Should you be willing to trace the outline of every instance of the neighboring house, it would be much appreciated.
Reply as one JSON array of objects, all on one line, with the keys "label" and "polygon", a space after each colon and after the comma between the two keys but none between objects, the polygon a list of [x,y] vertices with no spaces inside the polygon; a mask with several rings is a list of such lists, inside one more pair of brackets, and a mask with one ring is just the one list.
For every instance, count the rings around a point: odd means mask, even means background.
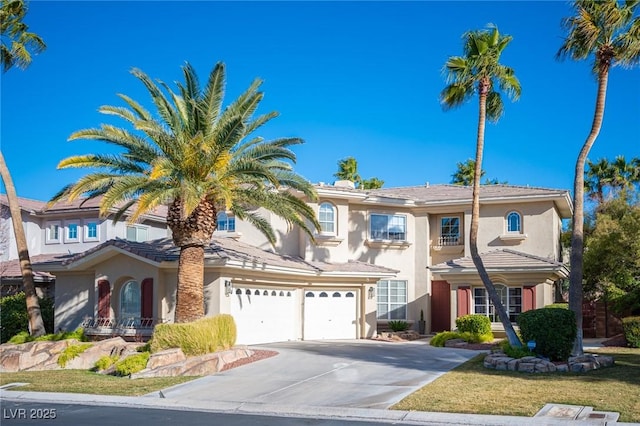
[{"label": "neighboring house", "polygon": [[[231,313],[238,324],[238,342],[247,344],[300,339],[364,338],[373,336],[392,320],[405,320],[414,327],[423,310],[429,332],[454,329],[456,317],[472,312],[489,316],[496,330],[501,327],[471,260],[468,239],[471,215],[472,187],[442,185],[356,190],[351,182],[339,181],[333,185],[317,184],[318,201],[309,204],[317,211],[321,229],[313,241],[298,228],[289,229],[284,221],[267,212],[261,212],[276,230],[277,242],[273,248],[262,234],[247,223],[221,212],[218,218],[218,228],[205,255],[205,314]],[[143,243],[119,239],[106,241],[84,253],[35,265],[38,270],[56,275],[56,327],[70,329],[84,323],[95,334],[148,334],[155,323],[173,320],[179,250],[166,238]],[[521,312],[553,303],[554,282],[569,275],[560,260],[561,219],[570,218],[572,207],[568,191],[503,185],[482,186],[478,249],[513,321]]]},{"label": "neighboring house", "polygon": [[[138,224],[127,224],[123,222],[112,223],[112,214],[103,219],[99,217],[98,198],[90,200],[80,199],[73,202],[59,202],[47,208],[46,202],[23,198],[19,198],[20,206],[27,244],[32,263],[58,258],[83,252],[113,238],[122,238],[137,241],[145,241],[165,237],[169,234],[166,224],[166,207],[159,208],[150,214],[144,216]],[[0,286],[3,295],[21,288],[21,276],[13,226],[6,195],[0,193]],[[44,289],[44,293],[52,293],[51,289],[47,292],[45,288],[55,282],[53,275],[34,271],[34,278],[36,285]]]}]

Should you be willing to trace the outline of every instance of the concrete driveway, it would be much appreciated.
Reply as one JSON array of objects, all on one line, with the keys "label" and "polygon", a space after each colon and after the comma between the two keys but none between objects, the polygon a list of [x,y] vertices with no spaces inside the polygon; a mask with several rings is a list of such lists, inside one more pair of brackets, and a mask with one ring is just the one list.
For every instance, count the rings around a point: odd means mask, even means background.
[{"label": "concrete driveway", "polygon": [[458,365],[481,352],[461,349],[431,347],[426,340],[409,342],[381,342],[369,340],[337,340],[333,341],[311,341],[287,342],[256,346],[253,348],[276,350],[279,355],[164,390],[164,398],[194,402],[209,402],[213,408],[216,403],[246,403],[317,406],[372,408],[386,409],[406,396]]}]

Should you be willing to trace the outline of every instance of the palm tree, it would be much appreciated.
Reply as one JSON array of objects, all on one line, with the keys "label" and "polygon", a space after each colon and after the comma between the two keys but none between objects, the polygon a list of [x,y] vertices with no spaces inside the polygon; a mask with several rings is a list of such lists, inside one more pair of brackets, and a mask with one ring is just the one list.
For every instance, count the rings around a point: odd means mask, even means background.
[{"label": "palm tree", "polygon": [[518,99],[521,91],[519,82],[512,68],[503,65],[499,62],[501,54],[512,39],[511,35],[500,35],[497,26],[489,25],[487,29],[467,32],[464,36],[464,56],[454,56],[449,58],[445,65],[449,84],[441,92],[441,101],[444,108],[449,109],[460,106],[477,93],[479,100],[479,110],[473,183],[472,214],[469,240],[471,256],[482,281],[504,327],[510,344],[521,347],[521,343],[515,332],[508,315],[479,255],[477,242],[479,223],[479,198],[485,126],[486,119],[497,122],[503,112],[503,104],[499,89],[513,99]]},{"label": "palm tree", "polygon": [[20,208],[14,184],[3,156],[0,151],[0,174],[5,185],[6,193],[9,206],[19,259],[26,301],[26,306],[29,324],[29,332],[31,336],[36,337],[43,335],[46,333],[37,294],[35,288],[31,263],[22,220],[22,212]]},{"label": "palm tree", "polygon": [[361,184],[362,178],[358,173],[358,169],[357,160],[353,157],[347,157],[338,161],[338,171],[334,175],[337,179],[342,180],[348,180],[352,182],[357,185]]},{"label": "palm tree", "polygon": [[632,189],[635,184],[634,180],[637,173],[636,169],[634,165],[633,159],[629,162],[627,162],[624,156],[620,155],[615,158],[611,165],[613,173],[611,185],[615,193],[616,192]]},{"label": "palm tree", "polygon": [[604,202],[605,194],[605,190],[611,185],[612,179],[612,166],[605,157],[594,163],[587,159],[586,164],[588,168],[585,174],[586,178],[584,183],[586,194],[600,205]]},{"label": "palm tree", "polygon": [[[37,53],[44,50],[46,46],[40,37],[33,33],[27,32],[28,27],[23,21],[28,11],[22,0],[0,0],[0,60],[4,72],[8,71],[14,64],[23,69],[31,63],[30,49]],[[29,331],[31,336],[38,337],[46,333],[37,296],[33,279],[33,273],[22,221],[22,215],[13,181],[3,155],[0,150],[0,174],[5,185],[16,242],[26,300],[26,306],[29,322]]]},{"label": "palm tree", "polygon": [[[452,176],[451,183],[455,185],[468,186],[473,185],[473,181],[475,173],[475,159],[468,159],[464,162],[459,162],[456,164],[457,168],[456,172]],[[486,172],[483,170],[480,171],[480,177],[484,176]]]},{"label": "palm tree", "polygon": [[28,32],[28,26],[23,22],[27,12],[27,8],[23,0],[0,0],[0,24],[2,36],[0,46],[0,59],[4,73],[15,65],[19,68],[24,69],[30,65],[32,58],[32,53],[36,54],[45,50],[46,46],[43,40],[35,33]]},{"label": "palm tree", "polygon": [[362,180],[361,183],[360,188],[363,189],[378,189],[383,187],[384,183],[384,181],[379,179],[375,177],[371,177],[373,178]]},{"label": "palm tree", "polygon": [[576,316],[577,334],[573,350],[574,356],[583,354],[582,332],[583,270],[584,240],[584,167],[590,150],[601,130],[605,107],[606,93],[610,68],[618,65],[629,67],[637,65],[640,60],[640,18],[633,16],[639,0],[628,0],[622,4],[615,0],[576,0],[573,4],[575,15],[564,19],[562,23],[568,34],[556,55],[559,59],[570,58],[576,60],[593,58],[592,71],[597,78],[598,83],[594,115],[590,131],[578,155],[575,168],[573,205],[574,209],[572,219],[573,226],[571,242],[569,306]]},{"label": "palm tree", "polygon": [[296,158],[290,146],[302,143],[299,138],[284,138],[267,141],[251,134],[277,115],[276,111],[253,117],[264,93],[258,91],[261,82],[258,78],[233,102],[222,110],[225,82],[225,65],[219,62],[212,70],[205,86],[201,89],[195,70],[187,63],[182,68],[185,83],[177,83],[178,93],[174,92],[164,82],[155,83],[142,71],[135,69],[131,72],[144,84],[158,113],[154,116],[140,104],[126,95],[119,95],[128,107],[104,106],[99,109],[102,113],[118,117],[128,122],[134,131],[105,124],[100,127],[77,131],[70,136],[70,140],[83,139],[101,140],[124,149],[120,154],[90,154],[71,157],[60,161],[59,168],[81,167],[98,168],[73,184],[69,185],[54,196],[54,200],[65,198],[74,199],[84,194],[93,197],[101,195],[100,210],[103,215],[115,206],[118,210],[114,220],[118,220],[130,209],[129,221],[133,222],[143,214],[160,205],[168,205],[167,223],[172,232],[173,241],[180,249],[175,317],[176,322],[194,321],[204,315],[203,294],[204,247],[209,244],[216,225],[217,210],[228,209],[239,219],[253,224],[274,244],[276,237],[268,221],[256,212],[256,208],[263,207],[286,220],[290,226],[298,225],[311,236],[313,227],[320,229],[314,211],[292,192],[296,191],[313,200],[317,197],[311,184],[293,171],[291,164]]}]

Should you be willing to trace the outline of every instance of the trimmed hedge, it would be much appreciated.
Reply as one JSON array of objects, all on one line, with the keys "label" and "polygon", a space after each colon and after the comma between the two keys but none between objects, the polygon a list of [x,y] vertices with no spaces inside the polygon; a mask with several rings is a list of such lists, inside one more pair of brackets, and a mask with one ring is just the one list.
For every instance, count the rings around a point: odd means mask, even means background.
[{"label": "trimmed hedge", "polygon": [[640,348],[640,316],[636,316],[634,317],[627,317],[622,319],[622,324],[625,338],[629,346],[636,348]]},{"label": "trimmed hedge", "polygon": [[548,358],[553,361],[559,360],[562,361],[567,360],[571,352],[577,331],[575,315],[572,311],[565,309],[554,309],[542,308],[524,312],[518,315],[517,321],[522,339],[525,345],[532,340],[536,342],[535,353]]},{"label": "trimmed hedge", "polygon": [[[22,332],[28,332],[28,316],[26,308],[26,299],[24,291],[11,296],[2,297],[0,300],[0,343],[4,343],[14,336]],[[51,334],[54,330],[54,304],[52,298],[43,298],[39,299],[42,316],[46,332]]]},{"label": "trimmed hedge", "polygon": [[567,303],[555,303],[551,304],[544,306],[544,308],[554,308],[569,309],[569,304]]},{"label": "trimmed hedge", "polygon": [[207,317],[190,323],[160,324],[155,327],[151,341],[151,352],[156,352],[171,348],[181,348],[184,354],[188,356],[196,356],[228,349],[235,345],[237,334],[236,325],[232,316],[227,314],[221,314],[213,317]]},{"label": "trimmed hedge", "polygon": [[491,322],[489,318],[484,315],[474,314],[470,314],[459,317],[455,320],[458,331],[463,332],[468,332],[479,335],[491,334]]}]

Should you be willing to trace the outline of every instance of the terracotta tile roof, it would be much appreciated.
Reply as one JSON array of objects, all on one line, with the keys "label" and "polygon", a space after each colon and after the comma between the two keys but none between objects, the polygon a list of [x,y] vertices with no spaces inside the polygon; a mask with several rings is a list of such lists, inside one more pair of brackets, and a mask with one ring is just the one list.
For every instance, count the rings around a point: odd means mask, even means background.
[{"label": "terracotta tile roof", "polygon": [[[561,270],[566,270],[565,265],[553,259],[541,257],[508,249],[501,249],[483,253],[480,255],[486,269],[488,270],[531,269],[550,268]],[[430,267],[433,272],[450,272],[464,270],[476,270],[475,266],[471,257],[469,256],[437,264]]]},{"label": "terracotta tile roof", "polygon": [[[44,262],[59,262],[70,256],[67,254],[57,253],[55,254],[43,254],[32,256],[30,258],[34,272],[34,279],[44,281],[48,281],[53,279],[55,276],[47,272],[37,271],[35,266]],[[0,277],[4,278],[19,279],[22,275],[20,267],[20,263],[18,259],[0,262]]]},{"label": "terracotta tile roof", "polygon": [[[30,199],[26,198],[18,197],[19,204],[21,209],[29,212],[34,211],[40,211],[46,206],[46,202]],[[6,194],[0,194],[0,204],[8,207],[8,200]]]},{"label": "terracotta tile roof", "polygon": [[[68,211],[87,210],[98,210],[101,197],[97,197],[92,199],[82,198],[77,199],[72,202],[63,200],[47,208],[47,202],[18,197],[20,208],[26,211],[33,212],[40,214],[47,214],[60,213]],[[165,220],[168,210],[167,206],[159,206],[145,215],[147,216]],[[4,205],[8,205],[6,194],[0,194],[0,204]]]},{"label": "terracotta tile roof", "polygon": [[[236,263],[267,265],[271,267],[286,268],[319,273],[323,272],[376,274],[380,273],[389,274],[394,274],[399,271],[363,262],[355,261],[344,263],[310,262],[295,256],[282,255],[266,250],[229,238],[220,238],[214,237],[210,245],[205,248],[205,262],[219,259]],[[179,249],[175,246],[170,238],[164,238],[147,242],[135,242],[122,239],[110,240],[82,253],[69,255],[61,259],[49,259],[38,262],[38,266],[45,268],[49,265],[69,265],[90,255],[109,247],[115,247],[158,263],[163,262],[177,262],[179,255]]]},{"label": "terracotta tile roof", "polygon": [[[473,188],[470,186],[464,186],[448,184],[440,184],[438,185],[430,185],[389,188],[383,188],[369,191],[370,195],[380,196],[405,199],[421,202],[456,201],[462,201],[467,200],[471,201]],[[513,198],[537,196],[563,196],[569,192],[565,190],[508,185],[482,185],[480,191],[480,199],[508,198]]]}]

